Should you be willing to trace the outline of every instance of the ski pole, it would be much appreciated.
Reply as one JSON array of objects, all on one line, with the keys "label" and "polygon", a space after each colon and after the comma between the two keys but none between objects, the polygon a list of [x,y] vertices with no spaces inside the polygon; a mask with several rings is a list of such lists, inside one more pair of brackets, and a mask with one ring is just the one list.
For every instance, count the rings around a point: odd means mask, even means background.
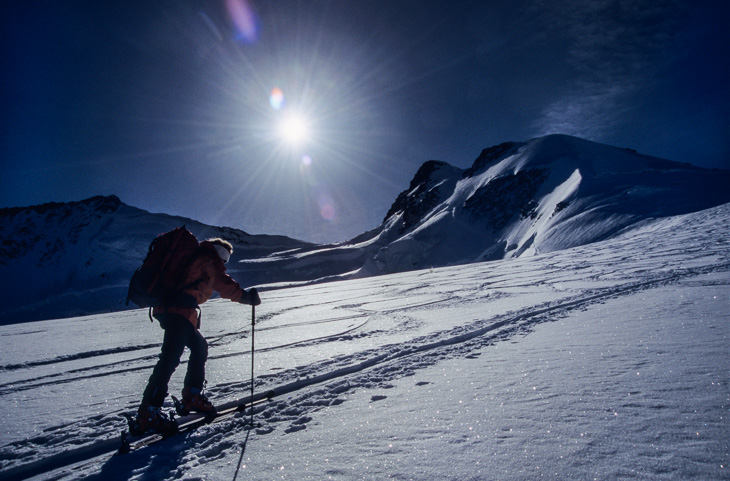
[{"label": "ski pole", "polygon": [[[251,403],[253,403],[254,395],[254,363],[255,341],[254,343],[255,335],[255,307],[252,303],[251,337]],[[246,435],[246,437],[242,445],[242,448],[238,463],[234,476],[233,481],[237,480],[249,437],[254,426],[254,406],[250,405],[250,419],[251,425]]]},{"label": "ski pole", "polygon": [[[256,306],[252,305],[252,310],[251,333],[251,402],[253,402],[254,392],[254,369],[255,337],[255,307]],[[251,413],[251,423],[253,428],[253,407]]]}]

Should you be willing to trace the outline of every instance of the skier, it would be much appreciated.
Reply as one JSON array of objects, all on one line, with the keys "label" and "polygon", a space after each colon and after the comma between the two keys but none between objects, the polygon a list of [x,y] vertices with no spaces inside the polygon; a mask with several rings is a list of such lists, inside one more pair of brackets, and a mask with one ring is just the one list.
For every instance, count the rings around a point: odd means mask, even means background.
[{"label": "skier", "polygon": [[258,305],[262,302],[255,287],[246,291],[226,273],[225,263],[230,259],[233,249],[231,243],[219,238],[202,241],[193,255],[183,280],[181,294],[190,302],[181,304],[177,295],[175,306],[154,307],[153,314],[165,331],[159,359],[150,377],[137,413],[135,429],[141,432],[154,431],[163,433],[174,431],[176,424],[160,410],[167,395],[169,380],[177,367],[185,347],[190,350],[190,354],[182,394],[182,412],[192,411],[213,414],[216,409],[203,392],[208,345],[200,331],[199,304],[206,302],[216,290],[223,297],[243,304]]}]

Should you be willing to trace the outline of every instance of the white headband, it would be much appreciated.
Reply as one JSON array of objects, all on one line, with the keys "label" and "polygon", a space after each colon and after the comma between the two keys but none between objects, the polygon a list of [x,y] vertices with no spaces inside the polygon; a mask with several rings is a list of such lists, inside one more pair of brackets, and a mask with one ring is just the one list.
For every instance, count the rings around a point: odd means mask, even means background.
[{"label": "white headband", "polygon": [[213,244],[219,256],[224,263],[226,263],[229,261],[231,253],[227,250],[229,249],[217,244]]}]

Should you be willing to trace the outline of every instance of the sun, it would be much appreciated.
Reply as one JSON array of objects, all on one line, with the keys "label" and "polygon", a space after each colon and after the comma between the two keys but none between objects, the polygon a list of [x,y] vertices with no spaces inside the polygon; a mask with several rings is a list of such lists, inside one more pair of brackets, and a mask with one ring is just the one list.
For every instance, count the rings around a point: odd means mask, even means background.
[{"label": "sun", "polygon": [[288,144],[296,145],[308,140],[309,134],[308,124],[305,118],[299,114],[291,113],[282,118],[278,128],[279,134]]}]

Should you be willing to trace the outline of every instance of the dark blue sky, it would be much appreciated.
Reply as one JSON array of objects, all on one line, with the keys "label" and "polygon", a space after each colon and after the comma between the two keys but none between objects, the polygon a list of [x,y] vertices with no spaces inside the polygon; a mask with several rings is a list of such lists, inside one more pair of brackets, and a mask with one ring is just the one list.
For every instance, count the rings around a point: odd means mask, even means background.
[{"label": "dark blue sky", "polygon": [[[0,206],[20,206],[114,194],[130,205],[259,233],[280,234],[318,242],[344,240],[377,226],[396,197],[425,160],[436,159],[468,167],[482,149],[508,140],[521,141],[549,133],[565,133],[703,167],[730,166],[729,5],[727,1],[664,1],[506,0],[502,1],[352,0],[213,0],[121,1],[7,1],[2,6],[2,159],[4,170]],[[298,144],[289,143],[279,134],[278,123],[295,112],[304,118],[310,134]],[[283,93],[283,104],[271,101],[274,87]]]}]

